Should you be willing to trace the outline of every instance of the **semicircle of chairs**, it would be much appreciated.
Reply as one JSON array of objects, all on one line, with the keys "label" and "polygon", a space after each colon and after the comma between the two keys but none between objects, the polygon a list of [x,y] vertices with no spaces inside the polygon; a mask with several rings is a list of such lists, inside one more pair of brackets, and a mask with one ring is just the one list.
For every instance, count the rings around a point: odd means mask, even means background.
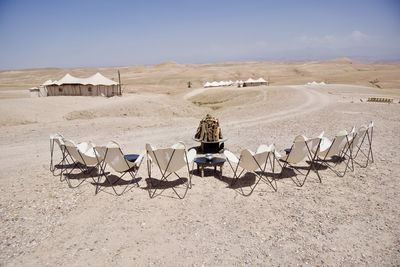
[{"label": "semicircle of chairs", "polygon": [[[110,186],[115,195],[121,195],[135,186],[139,187],[140,178],[136,177],[144,159],[146,159],[148,176],[146,188],[151,198],[155,197],[166,189],[172,189],[179,199],[184,198],[192,185],[191,181],[197,152],[194,148],[188,150],[183,142],[179,142],[170,147],[158,148],[146,143],[144,153],[134,154],[125,154],[118,142],[112,141],[105,145],[98,146],[89,141],[77,144],[58,133],[50,136],[50,170],[55,176],[59,175],[61,181],[66,181],[71,188],[76,188],[89,179],[96,185],[95,194]],[[303,135],[296,136],[290,148],[281,153],[277,151],[274,145],[260,145],[255,152],[244,148],[238,157],[227,149],[223,153],[233,173],[233,178],[224,178],[231,188],[239,190],[241,195],[250,196],[261,180],[277,191],[277,180],[290,177],[297,186],[302,187],[311,173],[315,173],[318,181],[322,182],[320,170],[329,170],[339,177],[343,177],[349,170],[354,172],[355,164],[363,168],[367,167],[369,163],[373,162],[372,143],[374,123],[371,122],[358,128],[353,127],[350,132],[343,130],[338,132],[331,140],[324,136],[324,131],[317,137],[309,138]],[[249,173],[253,174],[254,180],[246,192],[239,183]],[[54,149],[56,144],[60,150],[62,159],[55,165],[54,161]],[[158,179],[152,177],[153,172],[157,173]],[[182,171],[189,176],[182,177]],[[175,180],[169,179],[176,176]],[[127,180],[123,177],[131,177]],[[276,171],[278,167],[280,171]]]}]

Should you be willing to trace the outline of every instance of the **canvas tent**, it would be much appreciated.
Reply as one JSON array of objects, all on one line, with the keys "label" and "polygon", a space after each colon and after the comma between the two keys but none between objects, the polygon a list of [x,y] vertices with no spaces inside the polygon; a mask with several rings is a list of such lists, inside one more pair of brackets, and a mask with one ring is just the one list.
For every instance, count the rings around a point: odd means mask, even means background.
[{"label": "canvas tent", "polygon": [[210,82],[206,82],[204,85],[204,88],[211,87],[211,83]]},{"label": "canvas tent", "polygon": [[256,80],[255,80],[251,78],[249,78],[249,79],[243,82],[243,87],[253,86],[268,85],[268,82],[262,78],[260,78]]},{"label": "canvas tent", "polygon": [[217,87],[226,86],[230,86],[234,84],[232,81],[215,81],[211,82],[207,82],[202,86],[206,88],[209,87]]},{"label": "canvas tent", "polygon": [[40,95],[40,89],[37,87],[33,87],[29,89],[30,93],[30,96],[33,97],[39,97]]},{"label": "canvas tent", "polygon": [[59,96],[63,95],[82,96],[104,96],[108,97],[116,95],[121,95],[119,88],[119,84],[112,80],[107,78],[101,74],[97,73],[87,78],[83,78],[75,77],[67,73],[64,77],[57,81],[53,81],[49,80],[45,82],[42,86],[46,89],[48,96]]}]

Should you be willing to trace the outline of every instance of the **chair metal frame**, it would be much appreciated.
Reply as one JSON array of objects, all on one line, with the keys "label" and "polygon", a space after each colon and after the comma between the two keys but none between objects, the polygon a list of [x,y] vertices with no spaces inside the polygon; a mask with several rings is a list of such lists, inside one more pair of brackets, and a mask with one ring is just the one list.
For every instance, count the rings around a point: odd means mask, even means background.
[{"label": "chair metal frame", "polygon": [[[294,171],[296,179],[296,181],[291,177],[292,181],[294,182],[296,186],[300,187],[304,186],[305,183],[308,177],[312,170],[318,177],[320,183],[322,183],[322,180],[318,170],[315,166],[316,161],[317,157],[317,152],[319,151],[321,143],[321,137],[317,138],[319,139],[318,144],[317,144],[315,153],[313,153],[311,148],[309,147],[308,143],[316,138],[304,140],[305,141],[296,141],[299,142],[304,142],[306,146],[308,152],[309,166],[305,168],[307,170],[306,174],[303,173],[299,170],[300,166],[296,166],[287,161],[290,157],[290,155],[293,151],[293,148],[295,144],[295,141],[292,145],[290,149],[289,153],[286,158],[286,160],[280,159],[283,163],[282,170],[280,174],[280,179],[283,178],[283,174],[285,170],[288,166]],[[304,179],[301,181],[298,179],[296,171],[300,174],[304,176]]]},{"label": "chair metal frame", "polygon": [[[61,177],[62,170],[64,166],[62,164],[66,159],[65,147],[62,143],[63,136],[60,134],[58,133],[53,136],[50,136],[50,160],[49,169],[51,173],[55,176],[60,176],[61,181],[62,180]],[[59,150],[60,148],[62,158],[61,159],[57,164],[54,164],[54,156],[55,144],[58,144]],[[56,166],[61,166],[60,170],[61,169],[59,174],[56,174]]]},{"label": "chair metal frame", "polygon": [[[71,188],[76,188],[78,187],[89,178],[91,178],[95,183],[96,181],[93,176],[92,177],[90,174],[95,170],[98,172],[100,164],[98,163],[94,166],[92,166],[88,165],[81,152],[75,144],[71,141],[70,142],[75,145],[75,148],[79,155],[80,159],[75,159],[73,155],[70,152],[67,145],[65,145],[65,149],[66,155],[64,159],[63,165],[65,165],[65,163],[69,163],[72,167],[68,172],[65,167],[60,174],[61,176],[60,180],[63,176],[67,182],[68,186]],[[69,177],[67,176],[70,176],[74,170],[80,170],[82,174],[90,176],[83,179],[76,185],[72,185],[72,184]],[[68,160],[68,156],[71,160],[70,164]],[[79,161],[81,159],[82,163]],[[83,162],[83,167],[82,165]]]},{"label": "chair metal frame", "polygon": [[[253,192],[261,180],[270,185],[275,192],[277,191],[277,184],[276,179],[272,178],[271,181],[266,174],[267,165],[270,164],[272,172],[273,174],[275,171],[275,160],[280,164],[275,154],[275,151],[266,151],[260,153],[267,153],[265,162],[262,167],[259,161],[255,157],[258,153],[250,155],[258,167],[260,171],[254,170],[250,170],[243,168],[240,164],[243,158],[242,152],[239,158],[235,168],[231,162],[228,157],[226,158],[234,174],[233,180],[230,186],[233,187],[242,176],[243,172],[246,171],[254,174],[258,179],[253,186],[250,186],[250,192],[246,194],[241,186],[240,189],[243,196],[250,196]],[[238,175],[239,165],[242,169]],[[272,153],[272,159],[270,158]]]},{"label": "chair metal frame", "polygon": [[[96,153],[96,156],[98,160],[100,171],[101,171],[97,181],[96,186],[95,194],[96,194],[100,191],[101,187],[100,182],[101,177],[104,176],[106,180],[111,186],[114,192],[117,196],[120,196],[124,194],[128,188],[128,187],[134,183],[139,187],[139,183],[135,180],[138,173],[141,165],[143,161],[144,157],[142,156],[138,165],[136,162],[135,165],[131,167],[129,164],[128,160],[124,159],[125,162],[128,170],[121,172],[114,170],[115,171],[121,174],[116,181],[112,182],[109,178],[105,170],[106,170],[107,165],[109,165],[107,162],[107,157],[109,148],[107,147],[106,146],[105,154],[103,159],[99,159],[98,157],[98,153]],[[126,184],[126,185],[122,191],[122,192],[118,193],[115,187],[119,181],[123,180],[123,178],[128,172],[131,177],[130,183]],[[122,150],[119,146],[118,148],[122,156],[125,156]],[[96,147],[95,150],[96,152]]]},{"label": "chair metal frame", "polygon": [[[178,171],[169,172],[168,169],[175,154],[176,148],[172,148],[173,150],[164,171],[161,167],[158,159],[156,154],[154,152],[153,154],[155,162],[161,175],[161,177],[157,184],[154,185],[150,180],[148,191],[150,198],[154,198],[157,191],[162,189],[156,188],[163,182],[171,182],[167,179],[173,174],[177,177],[179,181],[186,185],[186,187],[183,194],[179,194],[175,187],[171,187],[172,189],[179,199],[184,199],[188,191],[188,189],[192,189],[192,185],[191,181],[193,173],[194,165],[194,160],[192,163],[192,168],[190,169],[187,153],[186,146],[184,149],[184,158],[186,161],[186,165],[188,173],[188,180],[186,181],[176,172]],[[152,157],[147,147],[146,146],[147,162],[147,167],[149,178],[151,178],[152,162]],[[159,195],[165,190],[163,188],[162,191]],[[153,152],[157,150],[157,149],[151,151]],[[181,169],[185,167],[184,165]]]},{"label": "chair metal frame", "polygon": [[[318,156],[318,152],[316,160],[319,164],[320,163],[329,169],[339,177],[344,177],[347,172],[348,168],[349,169],[354,172],[354,164],[353,151],[352,147],[354,138],[356,137],[357,133],[355,133],[351,132],[351,133],[346,134],[345,139],[346,137],[346,142],[341,150],[338,155],[335,155],[340,159],[333,164],[329,163],[328,157],[332,157],[328,155],[331,150],[337,139],[336,135],[326,153],[324,151],[325,155],[323,158],[322,158]],[[336,169],[339,164],[345,161],[345,168],[342,172]],[[347,161],[346,159],[347,156]]]},{"label": "chair metal frame", "polygon": [[[361,140],[360,144],[356,146],[356,151],[353,158],[355,163],[362,168],[366,168],[369,164],[370,163],[374,163],[373,150],[372,151],[373,133],[374,126],[373,122],[370,122],[364,135]],[[363,155],[366,159],[366,163],[362,164],[355,159],[359,156],[357,155]],[[367,153],[363,151],[362,147],[364,143],[364,142],[368,142],[368,144]]]}]

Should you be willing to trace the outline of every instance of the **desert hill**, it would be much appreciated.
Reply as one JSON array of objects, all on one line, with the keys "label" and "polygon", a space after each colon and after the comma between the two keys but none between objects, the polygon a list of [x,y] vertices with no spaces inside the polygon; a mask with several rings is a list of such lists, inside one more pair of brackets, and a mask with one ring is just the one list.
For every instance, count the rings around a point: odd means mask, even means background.
[{"label": "desert hill", "polygon": [[322,81],[335,84],[349,84],[385,88],[400,88],[400,64],[368,64],[358,63],[346,58],[340,58],[331,61],[311,62],[297,62],[293,63],[283,62],[234,62],[214,64],[179,64],[175,62],[166,62],[155,65],[141,65],[106,68],[78,68],[70,69],[56,68],[0,71],[0,90],[21,90],[36,86],[49,79],[59,79],[67,73],[77,76],[86,77],[98,72],[117,81],[117,70],[120,70],[124,92],[141,92],[176,93],[187,88],[187,84],[190,80],[193,87],[201,87],[206,81],[221,80],[242,80],[250,77],[255,78],[262,77],[269,80],[271,85],[283,85],[304,84],[311,81]]}]

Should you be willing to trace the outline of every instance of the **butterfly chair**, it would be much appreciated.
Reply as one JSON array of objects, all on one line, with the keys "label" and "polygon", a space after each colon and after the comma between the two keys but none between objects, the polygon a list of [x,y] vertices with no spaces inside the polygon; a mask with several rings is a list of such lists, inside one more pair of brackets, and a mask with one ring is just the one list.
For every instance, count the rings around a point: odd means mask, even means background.
[{"label": "butterfly chair", "polygon": [[[128,189],[129,185],[135,183],[139,187],[138,183],[135,179],[140,167],[144,157],[144,154],[137,155],[138,157],[134,159],[130,160],[123,152],[120,146],[117,142],[112,141],[105,146],[96,146],[95,149],[99,158],[98,163],[100,164],[101,174],[98,179],[96,190],[96,195],[100,190],[101,186],[100,182],[101,176],[105,177],[106,182],[111,186],[115,194],[119,196],[123,194]],[[116,180],[112,180],[110,175],[104,171],[108,165],[112,169],[119,174]],[[116,191],[116,186],[120,185],[121,180],[125,182],[125,186],[121,192]],[[126,182],[123,178],[127,174],[131,175],[131,179]]]},{"label": "butterfly chair", "polygon": [[[302,187],[305,183],[311,171],[315,172],[320,182],[322,182],[321,177],[316,166],[316,154],[319,150],[323,134],[323,131],[318,137],[309,139],[303,135],[296,136],[291,147],[288,151],[286,155],[280,158],[283,163],[282,170],[280,174],[280,178],[282,178],[284,172],[287,167],[290,167],[294,172],[296,180],[292,179],[297,186]],[[310,160],[308,166],[299,166],[299,164],[306,161],[306,160]],[[303,180],[299,181],[297,173],[304,176]],[[300,169],[305,169],[306,173],[301,172]]]},{"label": "butterfly chair", "polygon": [[[64,162],[65,158],[65,147],[63,141],[63,137],[61,134],[57,133],[56,134],[50,135],[50,168],[49,168],[53,175],[57,175],[55,173],[56,166],[61,168],[64,167],[60,164]],[[54,159],[54,153],[55,145],[58,145],[59,150],[60,150],[62,155],[62,159],[56,164],[55,165],[53,161]]]},{"label": "butterfly chair", "polygon": [[[319,151],[316,153],[317,157],[317,161],[324,165],[336,174],[337,176],[342,177],[345,175],[348,169],[354,170],[352,158],[352,144],[355,134],[355,129],[354,126],[352,130],[349,134],[346,130],[339,131],[331,142],[328,138],[324,137],[322,139]],[[346,161],[345,165],[345,169],[342,171],[337,170],[336,168],[342,161]],[[337,159],[332,162],[332,160],[335,156]]]},{"label": "butterfly chair", "polygon": [[[69,158],[71,159],[72,165],[71,167],[67,172],[65,168],[62,173],[66,178],[68,184],[70,188],[75,188],[82,184],[89,176],[95,183],[94,177],[90,174],[93,174],[93,171],[98,171],[100,164],[99,164],[102,160],[100,155],[97,155],[94,149],[94,145],[90,142],[88,143],[84,142],[77,145],[72,141],[64,139],[63,142],[64,142],[66,154],[65,161]],[[84,177],[78,184],[74,185],[71,182],[72,173],[74,170],[78,170],[82,173],[77,174]]]},{"label": "butterfly chair", "polygon": [[[354,143],[353,148],[355,150],[354,157],[354,162],[358,165],[363,168],[365,168],[368,166],[369,162],[373,163],[374,161],[372,149],[373,132],[374,126],[373,122],[370,122],[368,126],[361,126],[357,132],[358,140],[357,139]],[[359,155],[363,156],[366,160],[367,161],[363,164],[357,161],[356,160],[356,159]]]},{"label": "butterfly chair", "polygon": [[[278,161],[279,154],[276,154],[274,145],[266,146],[268,145],[261,145],[255,153],[248,149],[243,150],[238,158],[231,152],[227,150],[224,151],[224,154],[233,172],[234,176],[231,186],[234,186],[239,179],[245,171],[253,173],[258,178],[252,187],[250,186],[251,189],[249,193],[245,193],[242,187],[240,187],[243,195],[247,196],[251,195],[258,184],[262,180],[268,184],[272,187],[274,191],[277,191],[277,184],[275,179],[269,179],[266,173],[267,166],[269,162],[273,174],[274,173],[275,165],[275,161]],[[239,166],[242,169],[239,173]]]},{"label": "butterfly chair", "polygon": [[[196,155],[196,150],[194,149],[187,150],[185,145],[180,142],[168,148],[163,148],[155,149],[151,144],[146,144],[147,160],[147,166],[149,178],[149,185],[148,190],[150,198],[153,198],[158,189],[164,189],[168,186],[167,183],[171,183],[170,187],[171,187],[180,200],[185,197],[188,190],[191,186],[192,171],[194,166],[194,159]],[[157,166],[161,176],[160,180],[155,181],[151,176],[153,163]],[[188,179],[183,179],[177,172],[183,168],[187,168],[188,175]],[[173,182],[168,180],[168,179],[173,173],[178,179]],[[183,194],[178,192],[177,187],[182,184],[184,188]]]}]

